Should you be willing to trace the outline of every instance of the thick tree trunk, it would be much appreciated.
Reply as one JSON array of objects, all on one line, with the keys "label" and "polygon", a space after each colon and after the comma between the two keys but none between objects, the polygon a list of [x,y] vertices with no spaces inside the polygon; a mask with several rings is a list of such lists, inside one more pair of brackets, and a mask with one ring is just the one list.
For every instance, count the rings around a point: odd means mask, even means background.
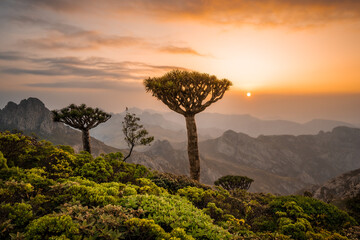
[{"label": "thick tree trunk", "polygon": [[199,181],[200,177],[200,163],[198,145],[198,140],[196,124],[194,115],[190,115],[192,116],[185,116],[186,122],[187,131],[188,139],[188,155],[190,167],[190,177],[195,180]]},{"label": "thick tree trunk", "polygon": [[82,129],[82,134],[83,146],[83,150],[89,152],[91,155],[90,139],[89,130],[87,129],[83,130]]}]

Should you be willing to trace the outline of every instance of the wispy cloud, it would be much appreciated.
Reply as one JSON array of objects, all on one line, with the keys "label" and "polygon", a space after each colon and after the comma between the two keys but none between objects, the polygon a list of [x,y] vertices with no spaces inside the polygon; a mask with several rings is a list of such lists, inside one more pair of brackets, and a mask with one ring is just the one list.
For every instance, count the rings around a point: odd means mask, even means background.
[{"label": "wispy cloud", "polygon": [[197,51],[189,47],[180,47],[169,45],[168,46],[160,47],[159,50],[160,51],[173,54],[185,54],[201,56],[206,56],[202,54],[201,54]]},{"label": "wispy cloud", "polygon": [[26,84],[27,86],[39,88],[58,88],[79,89],[96,89],[115,90],[113,89],[120,90],[125,91],[125,90],[129,91],[142,89],[143,87],[141,85],[135,84],[124,83],[116,81],[103,80],[81,81],[77,80],[73,80],[71,81],[60,81],[44,83],[32,83]]},{"label": "wispy cloud", "polygon": [[[138,83],[150,76],[162,74],[173,69],[186,69],[181,67],[176,66],[156,65],[152,65],[141,62],[133,62],[127,61],[119,62],[104,58],[95,57],[85,58],[70,57],[48,58],[28,56],[17,52],[0,52],[0,60],[16,62],[26,62],[33,67],[5,67],[0,65],[0,74],[19,75],[50,76],[54,78],[44,83],[28,83],[27,86],[53,88],[104,88],[102,89],[120,88],[124,89],[124,86],[132,87],[131,83]],[[62,80],[58,81],[60,77]],[[24,66],[22,63],[20,66]]]},{"label": "wispy cloud", "polygon": [[20,45],[25,47],[42,49],[47,50],[65,50],[63,49],[72,50],[82,50],[97,49],[101,47],[118,47],[141,46],[141,45],[148,46],[151,44],[139,37],[129,36],[110,35],[94,30],[87,30],[73,25],[56,22],[49,20],[45,20],[37,17],[23,16],[8,16],[8,20],[15,22],[21,25],[33,27],[37,27],[45,31],[45,37],[28,38],[20,41]]},{"label": "wispy cloud", "polygon": [[121,48],[124,47],[131,47],[144,48],[159,52],[170,54],[184,54],[205,57],[206,55],[200,53],[191,47],[171,45],[165,45],[148,40],[141,37],[112,35],[102,33],[102,32],[91,30],[86,30],[79,27],[63,23],[53,22],[36,17],[24,16],[8,16],[8,19],[21,25],[41,28],[42,30],[46,30],[45,37],[28,38],[20,40],[20,47],[27,47],[31,49],[35,48],[43,50],[77,50],[81,51],[92,50],[107,47]]}]

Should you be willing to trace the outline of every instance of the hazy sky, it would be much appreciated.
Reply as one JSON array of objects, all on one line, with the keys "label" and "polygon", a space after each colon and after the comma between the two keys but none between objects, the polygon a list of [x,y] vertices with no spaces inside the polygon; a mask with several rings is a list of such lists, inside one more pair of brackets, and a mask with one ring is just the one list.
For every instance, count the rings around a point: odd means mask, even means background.
[{"label": "hazy sky", "polygon": [[[341,120],[360,124],[360,0],[235,0],[231,1],[221,0],[107,0],[0,0],[0,108],[10,101],[19,102],[22,98],[38,97],[50,108],[60,108],[72,103],[85,103],[113,112],[122,112],[126,106],[167,110],[165,106],[145,91],[142,82],[146,77],[159,76],[174,68],[181,68],[213,74],[220,78],[228,78],[234,85],[224,98],[206,110],[212,112],[248,114],[264,118],[278,118],[301,121],[322,118]],[[252,92],[252,97],[246,97],[246,92]]]}]

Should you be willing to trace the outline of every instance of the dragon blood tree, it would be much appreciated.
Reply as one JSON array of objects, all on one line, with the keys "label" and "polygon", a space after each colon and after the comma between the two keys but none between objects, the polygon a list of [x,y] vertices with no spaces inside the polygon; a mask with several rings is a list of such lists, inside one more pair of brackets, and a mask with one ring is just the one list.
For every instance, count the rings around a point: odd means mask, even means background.
[{"label": "dragon blood tree", "polygon": [[227,176],[224,176],[215,181],[214,183],[216,186],[220,186],[227,190],[233,190],[238,189],[247,190],[250,188],[251,184],[254,180],[245,176],[229,175],[225,175]]},{"label": "dragon blood tree", "polygon": [[110,119],[111,115],[98,109],[99,108],[94,108],[88,107],[84,104],[78,105],[72,104],[60,110],[52,110],[53,116],[53,122],[61,122],[74,128],[78,129],[82,131],[83,150],[91,153],[90,140],[89,130]]},{"label": "dragon blood tree", "polygon": [[195,114],[203,111],[213,103],[221,99],[232,84],[229,80],[225,79],[218,80],[216,76],[203,73],[177,70],[173,70],[160,77],[149,78],[143,81],[147,92],[151,92],[155,97],[166,105],[172,110],[184,116],[186,121],[188,140],[188,154],[190,166],[190,175],[192,179],[199,181],[200,177],[200,161],[199,156],[197,131],[195,119]]}]

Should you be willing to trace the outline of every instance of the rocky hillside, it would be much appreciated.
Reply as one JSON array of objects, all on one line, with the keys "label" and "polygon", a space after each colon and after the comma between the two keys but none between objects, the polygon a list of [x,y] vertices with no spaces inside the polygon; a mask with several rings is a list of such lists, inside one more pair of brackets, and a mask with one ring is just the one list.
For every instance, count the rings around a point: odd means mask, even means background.
[{"label": "rocky hillside", "polygon": [[[82,150],[81,132],[66,126],[61,123],[53,123],[51,116],[51,111],[45,107],[44,103],[36,98],[29,98],[18,103],[10,102],[0,111],[0,131],[9,130],[14,130],[14,129],[22,131],[27,134],[34,134],[42,139],[46,139],[56,144],[70,145],[74,147],[74,149],[78,151]],[[98,155],[101,153],[106,153],[115,151],[118,149],[106,145],[95,138],[91,138],[91,143],[94,155]]]},{"label": "rocky hillside", "polygon": [[[310,135],[292,136],[288,135],[251,137],[245,134],[228,131],[218,138],[200,142],[201,168],[201,181],[211,185],[216,179],[224,175],[245,175],[255,180],[249,191],[262,192],[269,192],[283,194],[291,194],[309,185],[320,184],[329,179],[340,174],[360,167],[360,133],[360,129],[344,127],[338,127],[330,132],[322,132],[316,135]],[[134,155],[130,161],[140,163],[152,168],[179,174],[188,174],[188,164],[186,148],[176,149],[167,141],[158,141],[148,150],[141,154]]]},{"label": "rocky hillside", "polygon": [[313,197],[324,201],[333,203],[336,202],[340,202],[349,198],[353,198],[360,193],[360,168],[353,171],[347,172],[328,181],[316,189],[313,194]]}]

